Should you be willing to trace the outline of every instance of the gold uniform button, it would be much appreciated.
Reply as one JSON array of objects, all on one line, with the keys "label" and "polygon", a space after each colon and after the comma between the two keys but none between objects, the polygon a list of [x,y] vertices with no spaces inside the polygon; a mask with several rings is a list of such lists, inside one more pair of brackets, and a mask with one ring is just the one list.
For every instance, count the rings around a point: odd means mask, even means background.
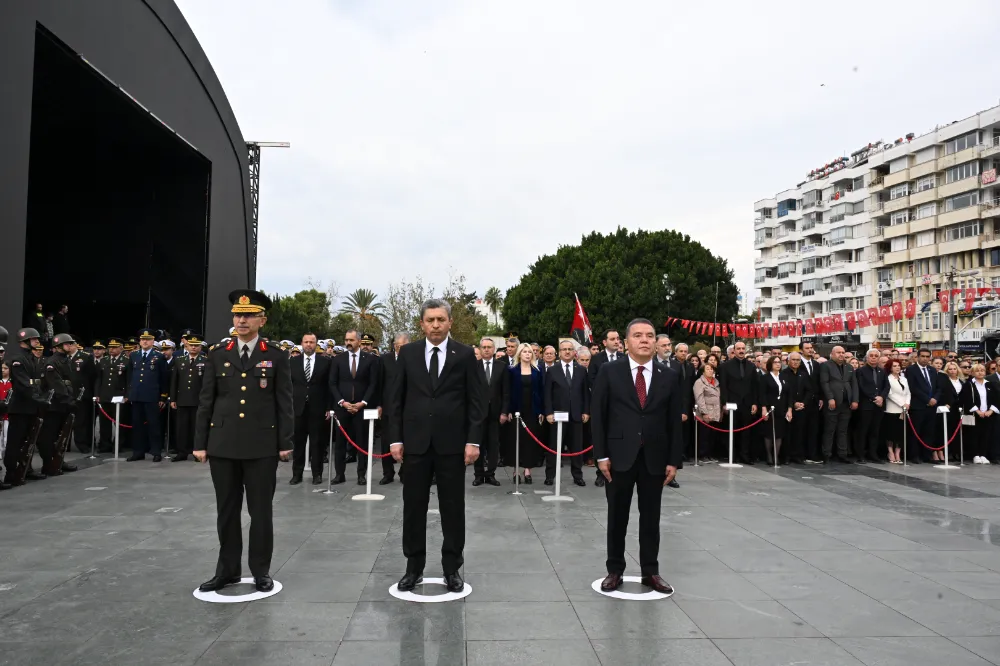
[{"label": "gold uniform button", "polygon": [[214,427],[214,423],[210,423],[210,426],[213,427]]},{"label": "gold uniform button", "polygon": [[245,404],[245,400],[243,399],[241,399],[240,402],[241,406],[243,404]]},{"label": "gold uniform button", "polygon": [[242,373],[241,376],[242,378],[246,378],[246,373]]},{"label": "gold uniform button", "polygon": [[241,390],[244,391],[248,390],[246,389],[248,388],[244,385],[245,386],[241,386]]},{"label": "gold uniform button", "polygon": [[239,416],[241,419],[244,418],[244,414],[242,413],[240,413]]}]

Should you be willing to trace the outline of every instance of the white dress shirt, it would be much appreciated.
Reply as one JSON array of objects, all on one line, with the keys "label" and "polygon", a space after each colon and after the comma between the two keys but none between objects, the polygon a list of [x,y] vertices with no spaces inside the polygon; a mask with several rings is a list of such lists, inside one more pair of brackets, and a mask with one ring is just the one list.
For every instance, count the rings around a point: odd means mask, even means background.
[{"label": "white dress shirt", "polygon": [[984,379],[981,383],[978,379],[971,380],[979,395],[978,405],[986,407],[981,407],[981,411],[992,411],[996,413],[1000,413],[1000,410],[994,405],[989,405],[987,399],[986,383]]},{"label": "white dress shirt", "polygon": [[603,352],[607,355],[608,361],[612,361],[617,360],[617,358],[618,352],[610,352],[606,350]]},{"label": "white dress shirt", "polygon": [[568,377],[570,381],[572,381],[573,373],[573,366],[572,362],[568,362],[560,361],[564,374]]},{"label": "white dress shirt", "polygon": [[[356,372],[360,364],[360,349],[353,352],[349,352],[350,357],[348,360],[349,364],[353,364]],[[343,406],[347,401],[342,399],[337,405]],[[359,401],[363,406],[367,407],[367,402],[363,400]]]},{"label": "white dress shirt", "polygon": [[254,337],[251,341],[245,343],[237,337],[237,352],[242,357],[244,348],[246,346],[248,358],[252,356],[259,340],[259,335]]}]

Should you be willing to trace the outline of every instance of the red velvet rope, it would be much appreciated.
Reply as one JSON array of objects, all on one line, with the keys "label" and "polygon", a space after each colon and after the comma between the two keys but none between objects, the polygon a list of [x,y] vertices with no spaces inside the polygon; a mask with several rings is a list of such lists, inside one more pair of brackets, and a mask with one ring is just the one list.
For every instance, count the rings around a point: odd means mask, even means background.
[{"label": "red velvet rope", "polygon": [[[717,428],[704,421],[695,415],[695,419],[702,424],[710,429],[718,432],[729,433],[730,429],[723,429]],[[736,433],[753,427],[765,419],[762,415],[758,420],[750,424],[740,428],[733,429],[732,432]]]},{"label": "red velvet rope", "polygon": [[[929,450],[936,451],[944,450],[945,446],[939,447],[932,447],[928,445],[922,440],[912,424],[912,422],[907,413],[907,417],[906,419],[910,426],[910,428],[919,443]],[[946,446],[950,446],[952,442],[958,434],[962,426],[962,420],[959,418],[957,427],[952,435],[947,442]]]},{"label": "red velvet rope", "polygon": [[[518,416],[518,420],[529,435],[541,448],[554,455],[558,455],[558,452],[548,447],[537,438],[528,428],[522,419]],[[582,455],[592,450],[594,446],[591,446],[581,451],[573,453],[563,453],[562,457],[574,457]]]},{"label": "red velvet rope", "polygon": [[[338,428],[350,444],[356,449],[367,456],[369,453],[367,449],[362,448],[355,443],[344,429],[339,420],[334,416]],[[383,454],[372,454],[373,459],[381,459],[390,456],[392,453],[387,453]]]},{"label": "red velvet rope", "polygon": [[[108,414],[100,403],[96,403],[101,413],[113,423],[116,423],[115,419]],[[130,429],[134,426],[122,423],[117,424],[122,428]],[[143,425],[148,425],[148,422],[144,422]],[[159,411],[164,411],[161,407]]]}]

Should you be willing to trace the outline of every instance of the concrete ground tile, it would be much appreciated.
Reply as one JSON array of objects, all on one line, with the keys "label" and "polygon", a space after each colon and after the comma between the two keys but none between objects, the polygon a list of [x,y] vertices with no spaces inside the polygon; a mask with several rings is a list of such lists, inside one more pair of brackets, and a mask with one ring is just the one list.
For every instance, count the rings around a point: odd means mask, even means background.
[{"label": "concrete ground tile", "polygon": [[468,646],[468,666],[533,666],[537,664],[544,664],[552,666],[600,666],[600,662],[594,649],[588,641],[572,640],[518,640],[514,641],[469,641]]},{"label": "concrete ground tile", "polygon": [[812,666],[863,666],[863,663],[828,638],[750,638],[746,639],[717,639],[713,641],[735,666],[799,666],[805,664]]},{"label": "concrete ground tile", "polygon": [[333,662],[333,666],[464,666],[466,662],[466,643],[461,641],[443,642],[421,639],[419,635],[415,637],[404,637],[397,641],[346,641],[342,643]]},{"label": "concrete ground tile", "polygon": [[338,641],[342,639],[355,609],[355,603],[325,603],[275,602],[258,601],[248,605],[219,639],[225,641],[314,641],[321,638],[325,641]]},{"label": "concrete ground tile", "polygon": [[585,640],[587,636],[571,603],[547,602],[519,603],[501,602],[478,602],[468,601],[465,603],[468,640],[537,640],[560,639]]},{"label": "concrete ground tile", "polygon": [[281,664],[289,666],[330,666],[338,650],[338,642],[314,642],[264,641],[254,640],[226,641],[220,640],[213,643],[197,662],[197,666],[231,666],[235,664]]},{"label": "concrete ground tile", "polygon": [[838,644],[868,666],[913,666],[917,664],[938,664],[952,666],[990,666],[990,662],[948,639],[939,637],[887,637],[877,638],[851,637],[834,639]]},{"label": "concrete ground tile", "polygon": [[688,666],[731,666],[730,662],[712,641],[705,639],[632,639],[621,639],[593,640],[592,644],[603,666],[629,666],[636,665],[673,664]]}]

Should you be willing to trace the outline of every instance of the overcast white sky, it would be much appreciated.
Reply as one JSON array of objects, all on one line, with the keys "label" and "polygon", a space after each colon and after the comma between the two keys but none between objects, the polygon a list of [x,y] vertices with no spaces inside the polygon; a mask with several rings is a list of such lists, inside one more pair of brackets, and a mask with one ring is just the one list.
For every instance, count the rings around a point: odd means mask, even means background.
[{"label": "overcast white sky", "polygon": [[267,150],[263,156],[258,287],[287,294],[303,287],[306,276],[339,283],[342,295],[362,286],[381,293],[389,283],[419,275],[441,286],[451,266],[481,295],[492,285],[509,289],[537,258],[594,230],[672,228],[688,234],[728,260],[743,291],[752,290],[752,203],[799,183],[810,169],[872,141],[923,132],[997,104],[1000,93],[993,55],[1000,4],[993,0],[934,0],[839,2],[603,2],[579,0],[177,0],[223,84],[246,139],[291,141],[291,150]]}]

